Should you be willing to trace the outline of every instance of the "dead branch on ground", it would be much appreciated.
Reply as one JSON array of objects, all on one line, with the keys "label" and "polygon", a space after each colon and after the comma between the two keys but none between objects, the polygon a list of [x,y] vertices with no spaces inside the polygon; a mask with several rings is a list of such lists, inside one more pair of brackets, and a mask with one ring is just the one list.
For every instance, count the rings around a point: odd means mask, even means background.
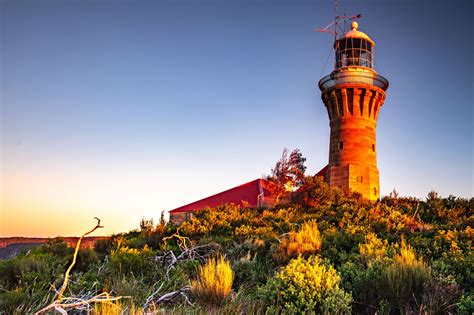
[{"label": "dead branch on ground", "polygon": [[86,310],[90,310],[90,304],[99,303],[108,303],[120,300],[124,298],[131,298],[127,296],[125,297],[121,296],[117,297],[111,297],[106,291],[100,294],[92,297],[88,299],[68,298],[63,298],[63,303],[56,301],[47,306],[35,313],[35,315],[38,314],[45,313],[54,309],[55,310],[63,314],[67,314],[66,309]]},{"label": "dead branch on ground", "polygon": [[187,304],[192,305],[192,304],[189,300],[189,299],[185,293],[186,292],[190,290],[190,286],[186,286],[182,288],[172,292],[167,293],[162,295],[153,302],[153,297],[156,293],[158,290],[148,297],[146,303],[144,304],[144,308],[150,304],[154,304],[154,305],[166,303],[170,302],[179,296],[183,296]]},{"label": "dead branch on ground", "polygon": [[214,243],[207,244],[190,247],[186,247],[177,257],[172,250],[168,251],[165,250],[163,256],[155,256],[154,258],[156,262],[160,262],[164,265],[162,266],[167,268],[166,273],[166,277],[168,277],[170,271],[175,268],[177,263],[181,261],[192,260],[197,260],[202,263],[206,261],[210,257],[217,253],[221,248],[220,244]]},{"label": "dead branch on ground", "polygon": [[179,248],[183,251],[187,249],[188,248],[188,244],[191,245],[193,245],[192,244],[191,240],[187,237],[179,235],[179,230],[178,228],[177,232],[172,235],[163,238],[162,240],[164,243],[164,244],[163,248],[166,254],[167,245],[167,241],[172,239],[175,238],[177,239],[177,244]]},{"label": "dead branch on ground", "polygon": [[34,315],[39,314],[47,312],[54,309],[59,312],[63,314],[67,314],[66,309],[89,309],[90,305],[94,303],[99,303],[110,302],[119,300],[123,298],[131,298],[129,297],[111,297],[107,291],[89,298],[84,298],[84,299],[72,297],[70,298],[63,298],[63,295],[69,282],[69,276],[72,269],[76,262],[77,257],[81,242],[85,236],[89,235],[99,228],[104,228],[100,224],[100,219],[96,217],[97,223],[95,227],[91,230],[83,234],[79,239],[76,245],[75,250],[73,257],[73,260],[68,268],[65,273],[63,284],[61,288],[55,301],[49,305],[38,311]]}]

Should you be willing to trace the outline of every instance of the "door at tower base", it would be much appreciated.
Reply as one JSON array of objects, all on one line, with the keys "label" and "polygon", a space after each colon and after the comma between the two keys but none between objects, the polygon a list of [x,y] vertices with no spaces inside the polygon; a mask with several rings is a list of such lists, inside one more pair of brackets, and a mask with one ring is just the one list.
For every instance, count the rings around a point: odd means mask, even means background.
[{"label": "door at tower base", "polygon": [[329,183],[330,187],[336,187],[347,193],[357,192],[366,198],[373,201],[379,200],[380,196],[379,187],[379,172],[377,168],[371,166],[351,164],[340,166],[329,166],[326,177]]}]

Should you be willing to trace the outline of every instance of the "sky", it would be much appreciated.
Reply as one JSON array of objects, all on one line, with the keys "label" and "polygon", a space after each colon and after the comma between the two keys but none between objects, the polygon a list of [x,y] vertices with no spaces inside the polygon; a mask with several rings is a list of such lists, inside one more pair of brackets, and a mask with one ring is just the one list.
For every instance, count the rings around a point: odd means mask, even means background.
[{"label": "sky", "polygon": [[[160,213],[268,174],[285,149],[299,148],[307,159],[307,174],[314,174],[328,163],[329,125],[327,112],[321,100],[317,82],[333,70],[332,35],[314,32],[334,20],[334,1],[266,1],[262,0],[178,1],[90,1],[0,0],[0,236],[58,236],[78,235],[95,225],[94,217],[100,217],[105,228],[98,234],[107,235],[137,228],[141,218],[159,218]],[[424,198],[432,189],[443,195],[473,197],[473,27],[472,23],[473,3],[469,1],[341,1],[338,12],[353,15],[360,13],[359,28],[375,41],[375,70],[391,82],[377,123],[377,144],[381,194],[387,196],[394,188],[401,194]]]}]

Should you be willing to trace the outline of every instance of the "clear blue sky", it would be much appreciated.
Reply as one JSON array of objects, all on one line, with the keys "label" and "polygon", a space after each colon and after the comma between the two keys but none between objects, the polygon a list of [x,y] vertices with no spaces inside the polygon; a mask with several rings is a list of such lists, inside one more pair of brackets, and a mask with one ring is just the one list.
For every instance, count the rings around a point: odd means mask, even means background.
[{"label": "clear blue sky", "polygon": [[[1,154],[1,212],[0,235],[76,235],[93,223],[92,216],[102,217],[107,233],[124,231],[137,226],[140,218],[159,217],[159,213],[256,178],[269,172],[284,148],[300,148],[307,159],[308,173],[315,173],[328,162],[329,121],[317,87],[318,80],[333,69],[332,36],[312,31],[330,23],[334,16],[334,1],[45,1],[1,0],[0,4]],[[444,195],[473,196],[473,1],[340,1],[340,13],[363,14],[358,26],[376,42],[375,53],[376,70],[390,81],[386,102],[379,117],[377,132],[378,158],[382,196],[397,188],[401,195],[424,197],[433,189]]]}]

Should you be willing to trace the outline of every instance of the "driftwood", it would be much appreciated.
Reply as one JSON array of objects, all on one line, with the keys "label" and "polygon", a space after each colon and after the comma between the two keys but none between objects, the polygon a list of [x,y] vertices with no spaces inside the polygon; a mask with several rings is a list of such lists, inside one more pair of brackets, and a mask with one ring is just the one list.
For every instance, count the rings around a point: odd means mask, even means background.
[{"label": "driftwood", "polygon": [[172,250],[169,251],[165,251],[163,256],[154,256],[155,261],[163,263],[167,265],[175,265],[178,261],[193,260],[199,260],[200,262],[204,262],[211,256],[217,253],[221,248],[220,244],[214,243],[209,243],[209,244],[194,246],[189,248],[185,248],[177,257]]},{"label": "driftwood", "polygon": [[175,298],[180,295],[182,295],[183,292],[188,291],[189,291],[189,287],[186,286],[186,287],[180,289],[176,291],[171,292],[163,295],[159,298],[156,300],[156,304],[164,303],[172,301]]},{"label": "driftwood", "polygon": [[183,250],[178,256],[171,250],[169,251],[165,251],[163,256],[155,256],[154,259],[157,262],[162,263],[163,267],[166,268],[166,277],[168,277],[170,271],[175,268],[176,264],[180,261],[193,260],[197,260],[202,263],[206,261],[209,257],[217,253],[221,248],[220,244],[214,243],[210,243],[208,244],[195,246],[187,248],[186,246]]},{"label": "driftwood", "polygon": [[188,296],[184,293],[190,290],[190,286],[186,286],[180,289],[164,294],[159,297],[154,301],[154,295],[161,289],[162,285],[161,285],[159,289],[147,298],[147,300],[143,306],[144,310],[149,304],[154,304],[154,305],[167,303],[172,301],[176,298],[180,296],[182,296],[185,300],[187,304],[192,305],[192,304],[189,300]]},{"label": "driftwood", "polygon": [[90,304],[99,303],[110,302],[119,300],[123,298],[131,298],[129,297],[112,297],[106,292],[91,297],[77,298],[76,297],[64,298],[63,295],[69,283],[69,276],[70,272],[75,264],[82,239],[86,236],[92,233],[99,228],[104,228],[100,224],[100,219],[96,217],[97,223],[95,227],[91,230],[83,234],[79,239],[76,246],[72,262],[68,268],[65,273],[63,284],[61,288],[55,301],[42,309],[36,312],[35,314],[39,314],[44,313],[50,311],[54,309],[62,314],[67,314],[66,309],[72,309],[87,310],[90,308]]},{"label": "driftwood", "polygon": [[87,299],[71,298],[63,298],[61,302],[56,301],[47,306],[35,313],[35,314],[39,314],[48,312],[54,309],[62,314],[67,314],[67,310],[75,309],[78,310],[89,310],[91,304],[100,303],[108,303],[120,300],[124,298],[130,298],[129,296],[125,297],[121,296],[117,297],[112,297],[107,293],[105,292]]}]

